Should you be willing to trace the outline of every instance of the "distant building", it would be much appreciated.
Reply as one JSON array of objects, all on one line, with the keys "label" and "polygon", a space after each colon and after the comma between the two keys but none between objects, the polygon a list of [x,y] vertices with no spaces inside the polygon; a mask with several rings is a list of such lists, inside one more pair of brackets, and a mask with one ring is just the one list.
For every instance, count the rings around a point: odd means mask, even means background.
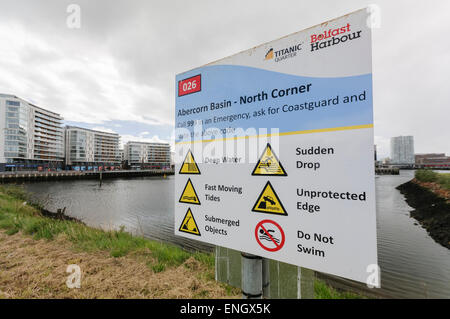
[{"label": "distant building", "polygon": [[413,165],[415,163],[414,146],[414,140],[413,136],[402,136],[398,137],[391,137],[391,164]]},{"label": "distant building", "polygon": [[125,161],[129,168],[136,169],[169,169],[171,166],[171,154],[170,145],[167,143],[157,143],[135,142],[131,141],[126,143],[124,147],[124,153]]},{"label": "distant building", "polygon": [[105,169],[116,169],[121,167],[121,161],[119,146],[120,136],[115,133],[105,132],[83,128],[72,126],[66,126],[65,130],[66,150],[66,164],[68,168],[76,170],[95,170],[100,168]]},{"label": "distant building", "polygon": [[450,157],[445,154],[446,153],[435,153],[433,154],[416,154],[415,157],[415,162],[416,166],[422,167],[425,168],[450,168]]},{"label": "distant building", "polygon": [[63,118],[58,114],[35,105],[13,95],[4,94],[0,94],[0,171],[63,169],[64,161],[64,131],[62,125]]}]

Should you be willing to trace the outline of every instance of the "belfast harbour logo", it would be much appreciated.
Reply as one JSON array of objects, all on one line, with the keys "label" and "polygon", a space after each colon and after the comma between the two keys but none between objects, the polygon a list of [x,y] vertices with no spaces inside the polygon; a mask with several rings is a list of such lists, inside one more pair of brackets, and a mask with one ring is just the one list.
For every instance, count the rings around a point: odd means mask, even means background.
[{"label": "belfast harbour logo", "polygon": [[311,52],[317,51],[323,49],[333,46],[340,45],[340,44],[348,42],[361,38],[362,30],[354,32],[352,31],[350,23],[345,24],[347,25],[337,28],[333,29],[329,29],[320,33],[316,34],[312,34],[310,37],[311,41]]},{"label": "belfast harbour logo", "polygon": [[285,48],[278,50],[273,49],[275,48],[270,48],[266,53],[264,57],[264,61],[272,60],[275,62],[280,62],[290,58],[296,57],[300,51],[302,51],[303,42],[301,42]]}]

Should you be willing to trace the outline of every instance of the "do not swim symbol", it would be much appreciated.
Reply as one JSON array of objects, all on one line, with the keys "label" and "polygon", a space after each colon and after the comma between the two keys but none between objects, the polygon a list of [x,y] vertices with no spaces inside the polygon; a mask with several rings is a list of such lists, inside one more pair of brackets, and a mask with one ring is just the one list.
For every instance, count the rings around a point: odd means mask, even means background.
[{"label": "do not swim symbol", "polygon": [[285,240],[285,234],[282,228],[279,224],[274,221],[270,220],[263,220],[256,225],[255,230],[255,238],[257,242],[263,249],[267,251],[274,252],[278,251],[284,246]]}]

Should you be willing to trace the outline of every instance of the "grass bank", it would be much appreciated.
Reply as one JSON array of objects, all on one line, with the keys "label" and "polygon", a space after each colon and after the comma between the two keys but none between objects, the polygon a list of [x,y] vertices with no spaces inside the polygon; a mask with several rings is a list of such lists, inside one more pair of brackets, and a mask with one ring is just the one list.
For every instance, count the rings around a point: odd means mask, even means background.
[{"label": "grass bank", "polygon": [[[214,255],[200,252],[188,252],[176,246],[133,236],[122,229],[110,231],[95,229],[60,215],[51,217],[45,216],[41,208],[27,203],[27,196],[22,188],[13,186],[0,186],[0,298],[239,298],[241,294],[240,290],[214,281]],[[337,299],[362,298],[356,294],[343,293],[331,288],[321,281],[315,280],[315,294],[317,299]],[[79,265],[83,274],[81,289],[69,289],[65,283],[68,277],[67,266],[72,264]]]},{"label": "grass bank", "polygon": [[415,178],[413,181],[422,186],[429,189],[438,195],[438,196],[443,198],[450,202],[450,173],[438,173],[431,170],[419,170],[415,172]]},{"label": "grass bank", "polygon": [[420,170],[415,172],[415,179],[397,187],[405,197],[408,204],[415,209],[409,214],[414,218],[426,229],[431,237],[437,242],[450,249],[450,174],[440,174],[427,170]]}]

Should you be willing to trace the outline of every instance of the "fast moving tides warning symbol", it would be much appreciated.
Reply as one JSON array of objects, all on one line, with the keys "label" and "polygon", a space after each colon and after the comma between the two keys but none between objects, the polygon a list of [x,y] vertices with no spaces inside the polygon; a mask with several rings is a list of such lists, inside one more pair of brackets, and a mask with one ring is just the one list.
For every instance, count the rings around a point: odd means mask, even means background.
[{"label": "fast moving tides warning symbol", "polygon": [[180,174],[195,174],[199,175],[201,174],[197,164],[191,151],[189,150],[182,165],[181,166],[179,173]]},{"label": "fast moving tides warning symbol", "polygon": [[196,192],[193,186],[191,179],[189,178],[185,187],[179,200],[180,203],[184,203],[191,204],[200,205],[200,201]]},{"label": "fast moving tides warning symbol", "polygon": [[287,174],[279,160],[273,151],[270,144],[267,144],[266,148],[260,158],[252,173],[253,176],[257,175],[262,176],[287,176]]},{"label": "fast moving tides warning symbol", "polygon": [[285,240],[285,235],[283,230],[279,224],[271,220],[263,220],[256,225],[255,232],[255,236],[256,240],[261,247],[266,250],[271,252],[275,252],[279,250],[284,246]]}]

